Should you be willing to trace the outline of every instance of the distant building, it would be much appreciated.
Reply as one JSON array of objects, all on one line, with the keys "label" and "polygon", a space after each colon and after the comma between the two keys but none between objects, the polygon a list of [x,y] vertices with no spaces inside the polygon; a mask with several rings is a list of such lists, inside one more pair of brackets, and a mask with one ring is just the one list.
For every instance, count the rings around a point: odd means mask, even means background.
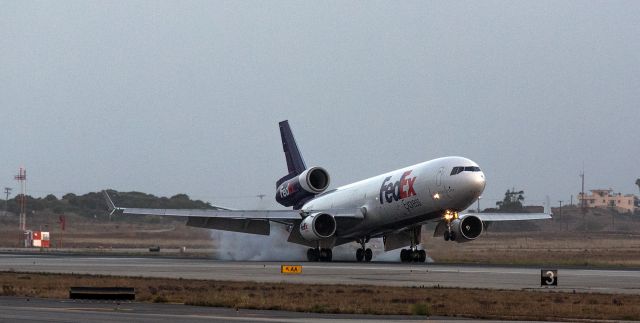
[{"label": "distant building", "polygon": [[624,213],[633,213],[638,209],[639,201],[637,196],[630,194],[623,195],[620,193],[613,193],[613,190],[609,189],[597,189],[593,190],[590,190],[591,194],[585,194],[583,198],[582,193],[578,193],[579,205],[582,205],[582,200],[585,199],[585,207],[592,208],[614,208],[618,211]]}]

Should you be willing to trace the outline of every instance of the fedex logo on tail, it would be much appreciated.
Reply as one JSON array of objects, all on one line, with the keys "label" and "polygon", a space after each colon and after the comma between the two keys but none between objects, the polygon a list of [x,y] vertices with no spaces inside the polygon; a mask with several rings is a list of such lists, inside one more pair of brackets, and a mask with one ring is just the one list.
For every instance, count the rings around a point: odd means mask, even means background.
[{"label": "fedex logo on tail", "polygon": [[279,189],[280,196],[281,198],[285,198],[294,193],[295,191],[295,186],[288,182],[286,182],[282,184]]},{"label": "fedex logo on tail", "polygon": [[385,178],[380,188],[380,195],[379,199],[381,204],[384,204],[384,200],[389,203],[417,195],[413,186],[417,176],[410,177],[412,170],[410,170],[403,173],[399,180],[395,182],[391,182],[392,175]]}]

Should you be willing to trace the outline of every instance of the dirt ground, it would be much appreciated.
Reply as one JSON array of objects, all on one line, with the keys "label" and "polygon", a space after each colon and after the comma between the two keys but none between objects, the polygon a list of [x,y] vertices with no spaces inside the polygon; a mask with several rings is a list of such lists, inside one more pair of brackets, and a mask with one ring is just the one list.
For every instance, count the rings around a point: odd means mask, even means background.
[{"label": "dirt ground", "polygon": [[135,288],[137,301],[163,303],[168,302],[204,306],[330,313],[396,314],[410,315],[463,317],[472,318],[521,320],[575,321],[579,319],[602,320],[640,320],[640,295],[613,295],[590,293],[574,293],[494,290],[490,293],[482,289],[389,287],[385,286],[350,285],[319,285],[274,283],[232,282],[179,279],[97,276],[65,274],[49,274],[5,272],[0,274],[0,295],[28,297],[67,298],[70,286],[125,286]]},{"label": "dirt ground", "polygon": [[[149,217],[115,217],[110,220],[104,215],[94,218],[88,218],[75,215],[65,215],[66,221],[65,230],[63,231],[59,222],[59,217],[46,214],[29,215],[27,222],[30,230],[50,231],[51,235],[51,242],[52,248],[97,248],[112,249],[117,248],[147,248],[154,246],[176,249],[186,247],[190,249],[211,248],[210,230],[195,228],[186,226],[184,219]],[[19,246],[20,235],[17,217],[0,217],[0,247],[9,248],[14,248]]]}]

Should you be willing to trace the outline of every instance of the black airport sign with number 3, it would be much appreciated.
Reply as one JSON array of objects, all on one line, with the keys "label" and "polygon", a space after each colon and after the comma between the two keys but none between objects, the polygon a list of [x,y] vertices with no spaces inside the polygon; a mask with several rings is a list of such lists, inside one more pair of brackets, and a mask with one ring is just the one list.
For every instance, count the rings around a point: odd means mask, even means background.
[{"label": "black airport sign with number 3", "polygon": [[558,277],[557,270],[541,270],[541,286],[557,286],[558,284]]}]

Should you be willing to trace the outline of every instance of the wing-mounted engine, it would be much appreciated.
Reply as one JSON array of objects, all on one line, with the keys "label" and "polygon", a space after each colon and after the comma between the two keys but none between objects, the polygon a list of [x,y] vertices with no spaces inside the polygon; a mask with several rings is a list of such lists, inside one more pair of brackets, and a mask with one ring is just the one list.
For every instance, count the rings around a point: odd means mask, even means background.
[{"label": "wing-mounted engine", "polygon": [[305,202],[316,195],[326,190],[330,182],[330,178],[328,173],[324,168],[318,167],[312,167],[305,170],[299,175],[288,178],[290,175],[286,176],[279,180],[275,200],[282,205],[287,207],[294,206],[294,208],[298,208]]},{"label": "wing-mounted engine", "polygon": [[479,217],[472,215],[468,215],[461,218],[453,220],[451,223],[451,228],[455,235],[455,241],[460,243],[469,241],[474,240],[480,236],[483,231],[483,223]]},{"label": "wing-mounted engine", "polygon": [[300,233],[303,238],[308,241],[316,241],[322,239],[328,238],[334,235],[337,226],[335,218],[331,215],[327,213],[313,213],[302,220],[300,227]]}]

